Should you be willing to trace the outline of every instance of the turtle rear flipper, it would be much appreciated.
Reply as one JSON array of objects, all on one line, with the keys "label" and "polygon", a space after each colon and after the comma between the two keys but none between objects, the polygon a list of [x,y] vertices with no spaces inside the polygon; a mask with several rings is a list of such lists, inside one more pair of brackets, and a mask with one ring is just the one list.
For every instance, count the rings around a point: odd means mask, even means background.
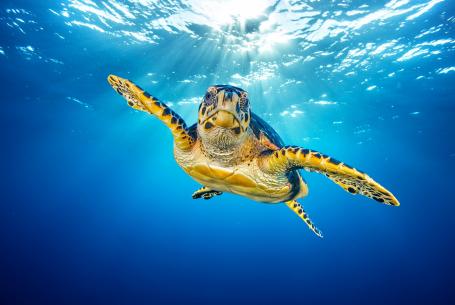
[{"label": "turtle rear flipper", "polygon": [[313,223],[301,205],[301,204],[294,200],[293,200],[285,202],[285,204],[292,210],[306,223],[310,230],[312,230],[317,236],[321,238],[323,237],[322,233]]},{"label": "turtle rear flipper", "polygon": [[281,172],[285,173],[293,170],[302,169],[312,172],[317,172],[323,174],[347,191],[352,194],[360,194],[380,202],[388,205],[399,206],[400,204],[393,194],[371,178],[366,174],[330,157],[315,151],[293,146],[287,146],[278,150],[272,151],[268,154],[261,157],[260,162],[261,167],[266,171],[275,172]]},{"label": "turtle rear flipper", "polygon": [[221,195],[222,193],[222,192],[210,189],[210,188],[203,186],[192,194],[192,198],[195,199],[197,199],[202,198],[207,200],[213,198],[214,196]]},{"label": "turtle rear flipper", "polygon": [[166,105],[154,97],[132,82],[114,75],[108,75],[108,83],[121,95],[127,100],[129,106],[135,109],[147,112],[155,116],[163,122],[171,131],[174,137],[175,143],[177,147],[183,150],[187,150],[191,149],[195,141],[193,137],[189,132],[185,122],[181,117]]}]

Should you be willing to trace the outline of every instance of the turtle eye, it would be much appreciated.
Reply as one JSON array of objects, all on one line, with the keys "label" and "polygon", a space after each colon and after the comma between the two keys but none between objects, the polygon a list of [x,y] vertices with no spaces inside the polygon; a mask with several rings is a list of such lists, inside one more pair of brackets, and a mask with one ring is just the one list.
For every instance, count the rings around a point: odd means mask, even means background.
[{"label": "turtle eye", "polygon": [[210,105],[214,103],[216,98],[216,88],[214,87],[210,87],[207,91],[204,98],[204,101],[206,105]]},{"label": "turtle eye", "polygon": [[248,96],[246,92],[242,92],[240,95],[240,107],[243,112],[247,112],[249,107],[249,101]]},{"label": "turtle eye", "polygon": [[216,87],[212,86],[208,88],[207,91],[207,92],[215,95],[216,93],[217,95],[217,91]]},{"label": "turtle eye", "polygon": [[204,100],[204,102],[207,106],[211,105],[215,103],[216,95],[212,94],[207,92],[205,95]]}]

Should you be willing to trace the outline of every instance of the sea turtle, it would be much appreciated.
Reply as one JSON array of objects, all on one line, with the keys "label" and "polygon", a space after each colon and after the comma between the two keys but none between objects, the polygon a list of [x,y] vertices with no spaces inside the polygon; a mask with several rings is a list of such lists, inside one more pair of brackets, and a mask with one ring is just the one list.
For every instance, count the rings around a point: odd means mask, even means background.
[{"label": "sea turtle", "polygon": [[198,113],[198,122],[188,127],[182,118],[169,107],[130,81],[110,74],[107,81],[118,93],[124,97],[132,108],[150,113],[162,121],[170,130],[174,138],[174,156],[177,163],[185,172],[203,186],[192,194],[193,199],[201,198],[209,199],[224,192],[234,193],[263,203],[284,203],[296,213],[318,236],[322,237],[321,231],[313,224],[297,199],[305,197],[308,192],[308,188],[299,171],[301,169],[321,173],[350,193],[363,195],[385,204],[398,206],[399,202],[390,192],[376,182],[366,174],[333,158],[316,151],[296,146],[285,146],[281,138],[271,126],[251,111],[247,92],[240,88],[228,85],[215,85],[208,88],[199,106]]}]

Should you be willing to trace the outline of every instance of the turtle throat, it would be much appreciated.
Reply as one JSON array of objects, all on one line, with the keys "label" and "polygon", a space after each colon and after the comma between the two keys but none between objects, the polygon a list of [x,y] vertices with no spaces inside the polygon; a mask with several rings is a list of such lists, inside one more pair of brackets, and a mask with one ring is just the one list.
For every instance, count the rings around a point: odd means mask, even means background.
[{"label": "turtle throat", "polygon": [[[198,133],[201,140],[201,148],[208,157],[215,160],[223,162],[229,162],[237,158],[246,137],[246,132],[243,132],[240,127],[228,128],[222,127],[208,121],[205,123],[198,126]],[[212,124],[209,129],[205,128],[207,124]]]}]

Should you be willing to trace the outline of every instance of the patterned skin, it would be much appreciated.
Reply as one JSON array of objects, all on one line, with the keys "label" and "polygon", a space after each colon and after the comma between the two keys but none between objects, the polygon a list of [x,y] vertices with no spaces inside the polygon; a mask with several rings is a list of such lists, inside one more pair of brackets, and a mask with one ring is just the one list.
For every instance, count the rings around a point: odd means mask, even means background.
[{"label": "patterned skin", "polygon": [[322,233],[317,229],[301,206],[296,200],[307,195],[308,187],[299,173],[300,169],[321,173],[350,193],[363,195],[388,205],[398,206],[399,202],[391,193],[364,173],[335,159],[316,151],[294,146],[283,146],[282,140],[271,127],[251,111],[247,92],[237,87],[226,85],[217,85],[209,87],[199,107],[197,123],[188,128],[182,118],[163,103],[130,81],[110,74],[108,81],[115,90],[124,97],[132,108],[150,113],[162,121],[170,130],[174,138],[174,157],[181,168],[195,180],[204,186],[192,194],[194,199],[201,198],[208,199],[226,192],[237,194],[260,202],[271,203],[284,203],[302,219],[314,233],[322,238]]}]

